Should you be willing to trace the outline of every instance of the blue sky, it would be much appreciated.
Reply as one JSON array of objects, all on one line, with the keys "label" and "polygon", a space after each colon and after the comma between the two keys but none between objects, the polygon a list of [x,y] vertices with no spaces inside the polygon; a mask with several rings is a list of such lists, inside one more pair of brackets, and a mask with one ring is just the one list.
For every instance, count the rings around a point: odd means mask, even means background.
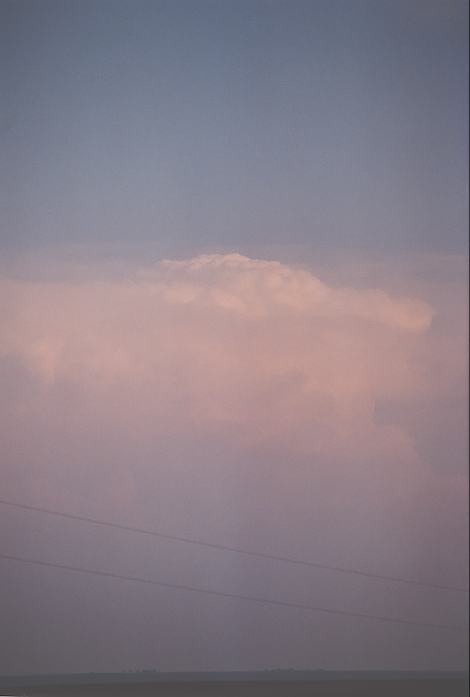
[{"label": "blue sky", "polygon": [[174,257],[212,248],[248,250],[256,245],[285,244],[331,249],[458,253],[466,250],[467,190],[467,47],[465,2],[340,1],[134,2],[26,2],[16,1],[2,4],[2,145],[3,249],[14,251],[81,245],[117,251],[122,245],[153,245]]}]

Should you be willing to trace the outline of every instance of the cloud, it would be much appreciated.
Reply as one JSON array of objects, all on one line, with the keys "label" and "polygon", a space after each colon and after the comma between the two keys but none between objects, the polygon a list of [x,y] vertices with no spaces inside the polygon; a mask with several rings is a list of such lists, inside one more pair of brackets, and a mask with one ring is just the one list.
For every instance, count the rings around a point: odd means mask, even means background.
[{"label": "cloud", "polygon": [[[227,253],[130,269],[125,276],[77,279],[72,282],[4,279],[0,282],[3,327],[0,354],[2,469],[5,490],[11,497],[120,520],[131,519],[183,533],[193,529],[201,536],[247,546],[255,529],[258,548],[264,549],[277,536],[276,548],[287,553],[294,539],[301,555],[345,560],[386,568],[390,554],[406,567],[419,555],[425,576],[432,575],[432,550],[439,539],[441,553],[460,572],[454,557],[464,535],[461,521],[466,502],[464,475],[450,460],[461,457],[466,445],[456,441],[458,429],[445,414],[459,414],[463,380],[462,345],[427,302],[383,290],[346,287],[321,280],[304,268]],[[286,514],[291,522],[286,530],[278,524]],[[442,454],[444,463],[437,467],[434,454]]]},{"label": "cloud", "polygon": [[36,381],[37,401],[54,404],[64,389],[69,396],[68,410],[75,410],[74,424],[79,431],[86,432],[92,418],[118,437],[153,438],[157,435],[197,433],[205,439],[226,434],[248,447],[273,447],[338,460],[345,457],[416,460],[412,438],[395,424],[376,421],[376,405],[392,400],[408,400],[421,388],[422,378],[410,360],[431,325],[433,309],[422,300],[388,295],[384,290],[334,287],[323,282],[307,271],[277,262],[251,259],[239,254],[214,255],[179,261],[163,261],[150,268],[136,270],[125,279],[68,283],[3,280],[2,293],[8,309],[1,351],[5,357],[14,356]]},{"label": "cloud", "polygon": [[[309,272],[293,268],[275,261],[254,260],[234,253],[228,254],[203,255],[187,261],[163,261],[158,267],[154,276],[158,286],[169,301],[223,309],[248,317],[258,318],[276,315],[309,315],[313,318],[353,318],[380,323],[411,331],[419,332],[429,327],[432,317],[432,310],[426,303],[406,298],[392,298],[380,290],[357,291],[352,288],[337,289],[329,287]],[[166,279],[159,284],[157,279],[163,273]]]}]

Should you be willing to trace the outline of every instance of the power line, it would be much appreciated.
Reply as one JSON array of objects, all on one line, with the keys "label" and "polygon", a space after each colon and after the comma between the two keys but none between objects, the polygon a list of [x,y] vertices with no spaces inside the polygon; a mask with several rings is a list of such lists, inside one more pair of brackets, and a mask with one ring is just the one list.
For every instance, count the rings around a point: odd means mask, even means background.
[{"label": "power line", "polygon": [[464,588],[411,579],[368,572],[350,568],[331,565],[318,562],[303,560],[266,553],[247,550],[242,548],[219,544],[192,538],[183,537],[151,530],[96,519],[89,517],[67,513],[36,506],[13,502],[0,499],[0,504],[16,508],[50,515],[107,527],[129,532],[137,533],[177,542],[196,545],[228,552],[241,554],[259,558],[301,566],[315,568],[380,580],[430,588],[435,589],[468,593],[468,589]]},{"label": "power line", "polygon": [[106,571],[68,565],[13,555],[0,554],[0,559],[47,567],[79,573],[128,581],[202,594],[247,601],[268,605],[272,605],[342,616],[373,620],[391,623],[431,628],[466,631],[468,627],[464,625],[452,625],[393,618],[392,617],[312,606],[312,605],[245,595],[173,583],[138,577],[124,575]]}]

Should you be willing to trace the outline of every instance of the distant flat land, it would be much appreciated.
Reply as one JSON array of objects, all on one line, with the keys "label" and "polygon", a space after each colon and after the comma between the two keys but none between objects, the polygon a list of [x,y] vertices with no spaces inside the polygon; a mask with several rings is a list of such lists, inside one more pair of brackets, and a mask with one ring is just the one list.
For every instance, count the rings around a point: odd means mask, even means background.
[{"label": "distant flat land", "polygon": [[72,685],[48,685],[9,688],[5,690],[0,690],[0,695],[22,695],[26,697],[187,697],[195,696],[200,697],[287,697],[459,697],[468,697],[468,680],[456,678],[443,679],[374,679],[295,681],[260,681],[154,682]]}]

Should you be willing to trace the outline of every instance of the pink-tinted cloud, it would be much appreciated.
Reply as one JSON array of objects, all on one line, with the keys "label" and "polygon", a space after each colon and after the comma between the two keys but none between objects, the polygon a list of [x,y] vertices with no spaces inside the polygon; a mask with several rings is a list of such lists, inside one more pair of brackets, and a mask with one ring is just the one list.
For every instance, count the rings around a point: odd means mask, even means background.
[{"label": "pink-tinted cloud", "polygon": [[[152,449],[159,440],[195,438],[208,443],[222,439],[242,448],[311,459],[315,464],[304,475],[310,482],[322,477],[336,479],[340,488],[351,479],[364,482],[372,498],[387,488],[387,497],[400,497],[400,490],[417,491],[441,475],[431,469],[415,436],[424,431],[420,414],[439,409],[439,399],[450,394],[456,378],[452,347],[432,335],[433,308],[423,300],[388,293],[381,289],[330,286],[305,270],[276,262],[251,259],[237,254],[200,256],[186,261],[167,261],[130,273],[127,278],[65,282],[2,280],[2,294],[6,307],[1,348],[3,359],[13,361],[31,386],[27,395],[13,383],[4,405],[12,462],[20,452],[36,452],[38,445],[64,440],[95,448],[97,437],[105,449],[115,442],[131,451],[133,447]],[[436,377],[429,376],[438,355],[440,369]],[[126,491],[132,490],[126,474]]]},{"label": "pink-tinted cloud", "polygon": [[15,356],[40,383],[43,400],[61,384],[76,386],[76,399],[84,406],[89,400],[104,419],[129,432],[184,431],[189,426],[206,434],[232,428],[246,442],[289,440],[290,447],[320,454],[398,449],[413,450],[408,437],[373,422],[376,400],[412,394],[421,387],[419,375],[410,364],[410,355],[431,324],[433,310],[421,300],[390,296],[385,291],[330,287],[309,273],[275,262],[253,260],[237,254],[201,256],[187,261],[165,261],[124,281],[59,283],[4,281],[2,292],[10,311],[4,327],[2,353]]},{"label": "pink-tinted cloud", "polygon": [[465,373],[460,330],[454,321],[444,324],[442,307],[433,307],[413,293],[401,294],[378,287],[367,289],[323,281],[304,268],[230,254],[201,256],[187,261],[167,261],[113,277],[103,271],[102,280],[38,281],[3,279],[0,290],[4,305],[0,368],[4,491],[12,498],[147,526],[254,548],[295,555],[396,574],[463,584],[466,488],[463,470],[453,464],[464,454],[463,431],[449,414],[463,414],[461,402]]}]

